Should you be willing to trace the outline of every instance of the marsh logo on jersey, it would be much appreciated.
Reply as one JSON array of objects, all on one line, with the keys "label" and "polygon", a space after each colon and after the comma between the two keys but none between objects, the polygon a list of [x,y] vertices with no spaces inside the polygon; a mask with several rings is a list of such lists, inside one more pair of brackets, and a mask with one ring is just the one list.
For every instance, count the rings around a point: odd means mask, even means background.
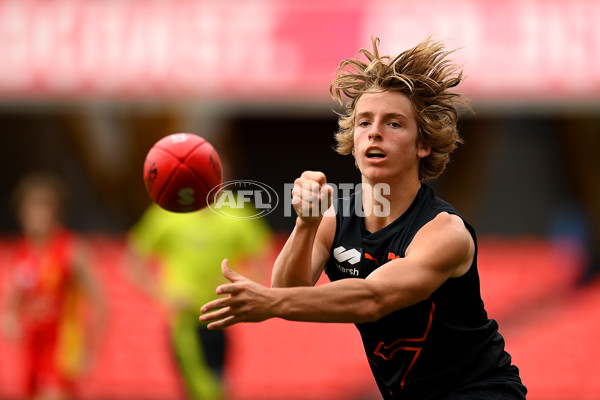
[{"label": "marsh logo on jersey", "polygon": [[350,267],[348,268],[343,266],[340,264],[346,262],[352,266],[360,262],[361,258],[361,252],[354,248],[348,249],[344,248],[343,246],[339,246],[333,250],[333,257],[340,263],[336,263],[336,268],[341,272],[353,276],[359,276],[359,269]]},{"label": "marsh logo on jersey", "polygon": [[353,248],[346,250],[343,246],[339,246],[333,250],[333,254],[335,259],[340,262],[348,261],[349,263],[353,265],[359,262],[361,258],[361,254],[358,250]]}]

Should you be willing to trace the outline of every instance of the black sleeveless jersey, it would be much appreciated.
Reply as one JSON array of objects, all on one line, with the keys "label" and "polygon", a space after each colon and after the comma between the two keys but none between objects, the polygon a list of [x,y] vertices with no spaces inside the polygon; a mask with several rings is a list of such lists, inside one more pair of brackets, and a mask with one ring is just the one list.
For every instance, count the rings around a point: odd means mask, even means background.
[{"label": "black sleeveless jersey", "polygon": [[[496,385],[515,384],[524,392],[516,367],[511,365],[511,356],[504,351],[504,340],[499,333],[496,321],[488,318],[480,293],[476,246],[473,264],[465,275],[447,280],[427,299],[412,306],[395,311],[375,322],[357,324],[371,369],[384,399],[440,399],[457,390],[472,387],[492,388]],[[391,224],[372,234],[364,228],[364,219],[354,211],[356,204],[362,212],[360,191],[347,198],[335,200],[336,230],[325,272],[331,281],[348,278],[365,278],[375,269],[392,259],[402,257],[418,230],[442,211],[461,216],[450,204],[436,197],[432,189],[424,183],[407,211]],[[465,222],[477,245],[474,229]]]}]

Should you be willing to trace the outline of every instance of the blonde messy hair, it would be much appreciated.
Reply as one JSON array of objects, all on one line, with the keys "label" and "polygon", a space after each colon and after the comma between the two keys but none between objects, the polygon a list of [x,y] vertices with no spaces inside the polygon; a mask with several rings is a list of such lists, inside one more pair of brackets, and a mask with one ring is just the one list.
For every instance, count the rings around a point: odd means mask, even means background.
[{"label": "blonde messy hair", "polygon": [[458,112],[457,105],[461,104],[468,107],[461,95],[450,90],[462,81],[462,72],[446,58],[452,51],[445,51],[443,44],[427,39],[411,49],[404,51],[394,58],[379,54],[379,38],[372,38],[372,52],[362,48],[357,54],[365,56],[367,63],[356,58],[343,60],[337,69],[336,78],[330,85],[330,93],[340,104],[344,104],[344,96],[348,98],[344,113],[340,113],[339,128],[335,135],[337,143],[336,151],[341,154],[348,154],[352,152],[355,121],[355,107],[362,94],[370,92],[392,91],[404,94],[410,99],[416,116],[419,142],[425,146],[431,146],[431,154],[421,160],[419,171],[419,180],[435,179],[444,171],[451,154],[462,141],[457,129]]}]

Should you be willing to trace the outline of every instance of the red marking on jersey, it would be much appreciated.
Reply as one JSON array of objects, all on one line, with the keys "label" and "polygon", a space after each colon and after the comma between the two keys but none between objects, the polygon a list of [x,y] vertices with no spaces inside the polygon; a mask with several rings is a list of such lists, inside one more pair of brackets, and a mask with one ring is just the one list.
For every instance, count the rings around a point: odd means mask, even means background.
[{"label": "red marking on jersey", "polygon": [[379,264],[378,260],[374,257],[367,253],[364,254],[364,255],[366,259],[372,260],[376,262],[377,264],[378,266]]},{"label": "red marking on jersey", "polygon": [[391,260],[401,258],[400,255],[397,255],[391,252],[389,252],[388,255],[388,260]]},{"label": "red marking on jersey", "polygon": [[408,374],[416,362],[422,350],[422,347],[406,346],[405,343],[422,343],[427,339],[433,320],[433,315],[435,308],[435,304],[431,300],[431,310],[430,308],[428,323],[424,333],[421,337],[415,338],[401,338],[396,340],[389,345],[385,345],[383,341],[379,343],[374,352],[375,355],[379,356],[385,360],[390,360],[394,357],[395,353],[402,350],[409,351],[414,351],[415,353],[411,362],[402,377],[400,386],[402,390],[404,389],[405,381]]}]

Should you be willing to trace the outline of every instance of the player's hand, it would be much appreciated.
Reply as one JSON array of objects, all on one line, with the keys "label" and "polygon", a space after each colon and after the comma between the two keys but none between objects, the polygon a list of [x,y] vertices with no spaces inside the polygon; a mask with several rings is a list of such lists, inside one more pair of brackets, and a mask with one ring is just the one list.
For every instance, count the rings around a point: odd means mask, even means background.
[{"label": "player's hand", "polygon": [[208,329],[220,329],[225,328],[240,322],[260,322],[272,317],[269,312],[275,299],[271,290],[245,277],[229,268],[228,264],[228,260],[224,259],[221,266],[223,275],[232,283],[223,284],[216,289],[217,294],[223,296],[206,304],[201,307],[201,314],[199,320],[203,322],[209,322]]},{"label": "player's hand", "polygon": [[333,189],[327,185],[326,177],[322,172],[314,171],[304,171],[301,176],[295,180],[292,192],[292,204],[300,220],[306,223],[319,223],[323,215],[331,206]]}]

